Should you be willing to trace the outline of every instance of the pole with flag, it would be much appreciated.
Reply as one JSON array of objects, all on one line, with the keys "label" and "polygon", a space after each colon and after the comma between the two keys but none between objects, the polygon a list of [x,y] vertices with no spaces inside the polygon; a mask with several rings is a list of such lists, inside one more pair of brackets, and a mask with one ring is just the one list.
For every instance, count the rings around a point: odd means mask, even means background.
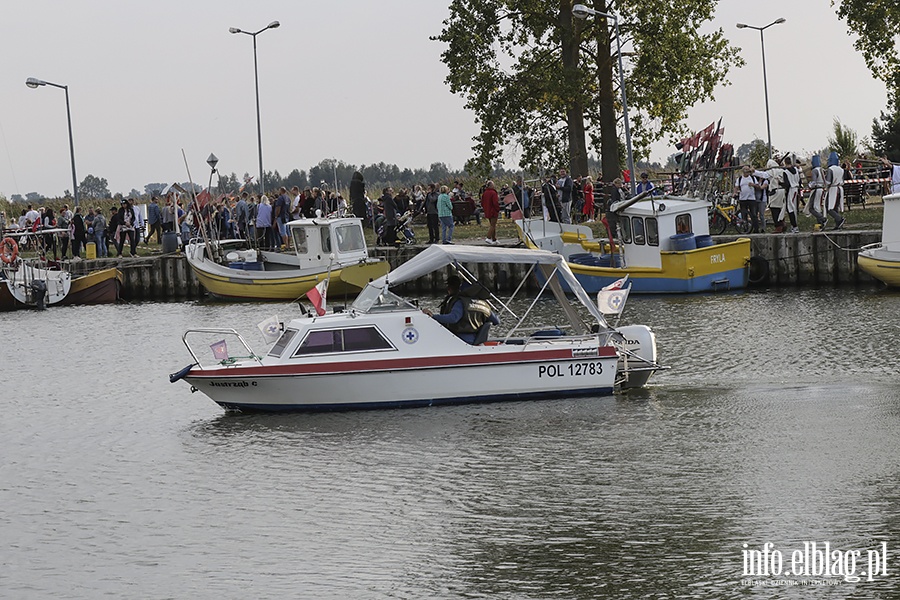
[{"label": "pole with flag", "polygon": [[631,288],[631,284],[626,285],[628,282],[628,274],[626,276],[602,288],[597,297],[597,307],[604,316],[608,316],[612,315],[620,317],[626,303]]},{"label": "pole with flag", "polygon": [[318,316],[323,316],[326,311],[326,298],[329,279],[327,278],[320,282],[306,293],[306,295],[314,307]]}]

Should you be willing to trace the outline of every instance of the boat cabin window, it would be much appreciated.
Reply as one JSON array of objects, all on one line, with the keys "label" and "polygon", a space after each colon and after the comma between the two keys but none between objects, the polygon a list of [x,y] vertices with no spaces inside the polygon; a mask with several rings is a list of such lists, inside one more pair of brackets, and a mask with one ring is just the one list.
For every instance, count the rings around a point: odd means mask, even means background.
[{"label": "boat cabin window", "polygon": [[361,228],[357,224],[340,225],[335,228],[335,236],[337,241],[338,251],[342,253],[365,250],[365,242]]},{"label": "boat cabin window", "polygon": [[315,330],[309,332],[294,354],[293,357],[315,354],[342,352],[350,352],[393,349],[392,346],[375,327],[356,327],[358,328]]},{"label": "boat cabin window", "polygon": [[407,310],[412,309],[416,311],[417,307],[392,292],[386,288],[380,288],[369,284],[360,293],[351,306],[351,309],[362,313],[383,312],[397,310]]},{"label": "boat cabin window", "polygon": [[622,242],[627,243],[631,243],[632,239],[631,225],[631,221],[628,217],[624,217],[619,219],[619,226]]},{"label": "boat cabin window", "polygon": [[297,254],[305,254],[309,251],[308,247],[306,229],[302,227],[294,227],[292,230],[293,239]]},{"label": "boat cabin window", "polygon": [[280,357],[287,345],[292,341],[298,330],[294,329],[288,328],[283,333],[269,352],[268,356],[276,357]]},{"label": "boat cabin window", "polygon": [[645,221],[647,244],[651,246],[659,246],[659,237],[658,222],[656,218],[652,217],[648,217]]},{"label": "boat cabin window", "polygon": [[675,221],[676,234],[683,234],[692,232],[692,228],[691,215],[688,213],[676,216]]},{"label": "boat cabin window", "polygon": [[331,253],[331,244],[330,231],[328,227],[321,227],[320,230],[321,240],[322,244],[321,245],[323,253]]},{"label": "boat cabin window", "polygon": [[632,223],[633,243],[639,245],[644,245],[646,241],[644,223],[644,219],[636,216],[632,218]]}]

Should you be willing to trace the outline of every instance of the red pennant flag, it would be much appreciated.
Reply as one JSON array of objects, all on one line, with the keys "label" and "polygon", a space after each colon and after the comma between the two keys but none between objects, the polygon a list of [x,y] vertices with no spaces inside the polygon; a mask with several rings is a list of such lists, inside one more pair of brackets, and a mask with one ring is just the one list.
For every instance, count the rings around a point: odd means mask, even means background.
[{"label": "red pennant flag", "polygon": [[313,305],[318,316],[322,316],[325,314],[326,298],[328,284],[328,280],[325,279],[307,292],[306,295]]}]

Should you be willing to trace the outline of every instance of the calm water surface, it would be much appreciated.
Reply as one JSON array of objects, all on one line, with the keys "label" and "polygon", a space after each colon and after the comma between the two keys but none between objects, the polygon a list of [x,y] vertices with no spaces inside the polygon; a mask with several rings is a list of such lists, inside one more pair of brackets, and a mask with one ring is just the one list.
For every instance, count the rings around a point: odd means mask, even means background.
[{"label": "calm water surface", "polygon": [[[900,597],[900,354],[900,294],[873,290],[759,291],[721,296],[630,299],[625,320],[650,324],[657,333],[663,363],[673,366],[645,390],[602,398],[316,415],[228,416],[204,395],[167,382],[167,375],[190,362],[179,337],[187,327],[234,326],[261,347],[255,324],[274,313],[288,317],[291,306],[142,303],[0,314],[5,354],[0,381],[0,598],[645,598]],[[888,544],[888,575],[827,586],[743,586],[743,545],[758,550],[769,541],[786,556],[813,541],[844,550],[863,550],[858,570],[866,570],[866,551]]]}]

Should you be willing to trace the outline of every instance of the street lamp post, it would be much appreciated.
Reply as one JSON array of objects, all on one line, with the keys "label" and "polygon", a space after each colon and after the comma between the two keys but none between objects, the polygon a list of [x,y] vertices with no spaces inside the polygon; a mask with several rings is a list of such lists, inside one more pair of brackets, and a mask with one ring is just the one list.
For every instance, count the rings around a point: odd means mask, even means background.
[{"label": "street lamp post", "polygon": [[258,134],[259,166],[259,176],[260,194],[264,194],[264,177],[262,151],[260,114],[259,92],[256,36],[269,29],[279,28],[280,24],[278,21],[274,21],[265,27],[255,32],[250,32],[244,31],[238,28],[229,28],[229,32],[233,34],[241,33],[249,35],[253,38],[254,68],[255,80],[256,104],[256,110]]},{"label": "street lamp post", "polygon": [[75,206],[79,206],[79,200],[76,171],[75,166],[74,147],[73,140],[71,116],[68,90],[67,86],[54,83],[30,77],[26,81],[26,86],[33,89],[39,87],[48,85],[54,87],[60,88],[65,91],[69,139],[72,177],[74,202]]},{"label": "street lamp post", "polygon": [[577,4],[573,6],[573,15],[578,18],[585,19],[589,16],[598,16],[613,19],[615,28],[619,70],[620,88],[623,107],[624,128],[627,157],[627,166],[630,176],[630,189],[632,196],[635,194],[635,178],[628,111],[627,99],[625,86],[623,65],[621,43],[621,38],[619,32],[619,22],[618,17],[614,14],[597,11],[581,4]]},{"label": "street lamp post", "polygon": [[216,166],[218,162],[218,158],[212,152],[207,159],[207,163],[211,169],[207,191],[210,193],[211,187],[211,182],[213,174],[217,173]]},{"label": "street lamp post", "polygon": [[768,157],[771,158],[772,154],[771,132],[770,123],[766,70],[764,42],[764,38],[763,34],[764,30],[773,25],[783,23],[787,20],[784,18],[780,18],[765,26],[760,27],[739,23],[735,26],[740,29],[747,28],[758,30],[760,35],[762,54],[762,60],[765,104],[767,125],[768,147]]}]

